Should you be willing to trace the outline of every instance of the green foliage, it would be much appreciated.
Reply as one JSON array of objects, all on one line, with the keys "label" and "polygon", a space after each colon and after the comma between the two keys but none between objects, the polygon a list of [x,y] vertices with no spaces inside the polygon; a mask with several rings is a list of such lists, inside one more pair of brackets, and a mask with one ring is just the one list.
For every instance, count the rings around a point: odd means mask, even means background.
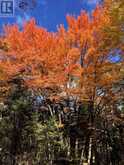
[{"label": "green foliage", "polygon": [[62,138],[62,132],[59,131],[55,123],[55,118],[51,118],[50,120],[43,124],[40,122],[36,124],[35,131],[35,135],[37,143],[36,149],[37,148],[36,158],[36,162],[38,163],[42,162],[45,165],[50,163],[50,161],[55,161],[53,160],[57,159],[57,155],[61,150],[61,152],[65,150],[66,150],[66,146],[65,146],[63,141]]},{"label": "green foliage", "polygon": [[26,162],[30,162],[31,161],[33,165],[36,165],[42,162],[42,165],[46,165],[56,159],[57,155],[60,151],[62,151],[66,150],[66,147],[62,139],[62,133],[57,127],[56,121],[55,117],[49,119],[49,121],[44,122],[40,121],[39,116],[43,114],[39,114],[38,110],[33,106],[33,101],[31,97],[31,93],[21,86],[16,86],[19,88],[12,88],[14,89],[5,104],[1,104],[0,115],[1,113],[0,124],[0,152],[1,162],[0,164],[6,164],[6,161],[8,161],[13,164],[13,162],[18,163],[22,163],[26,164]]}]

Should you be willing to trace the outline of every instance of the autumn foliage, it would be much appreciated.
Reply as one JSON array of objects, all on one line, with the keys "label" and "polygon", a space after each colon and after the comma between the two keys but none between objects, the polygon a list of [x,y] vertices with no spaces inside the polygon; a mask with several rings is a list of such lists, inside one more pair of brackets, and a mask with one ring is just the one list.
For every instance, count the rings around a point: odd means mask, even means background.
[{"label": "autumn foliage", "polygon": [[109,90],[113,83],[115,83],[120,79],[120,75],[118,74],[120,69],[120,65],[114,65],[110,59],[111,53],[110,55],[111,49],[107,47],[107,42],[109,41],[105,32],[105,28],[111,25],[111,20],[108,14],[104,8],[97,6],[90,16],[84,11],[76,18],[73,16],[67,16],[68,27],[66,30],[62,24],[55,33],[49,32],[45,29],[37,26],[34,19],[33,19],[28,22],[24,23],[23,29],[20,30],[17,25],[9,26],[5,26],[5,32],[4,39],[1,41],[6,44],[7,50],[2,50],[2,58],[0,61],[0,68],[1,80],[12,79],[13,76],[18,76],[22,77],[25,82],[28,86],[32,88],[57,86],[67,91],[72,89],[68,89],[68,84],[76,83],[75,89],[74,87],[72,91],[80,94],[84,98],[92,100],[98,99],[97,95],[99,90],[103,92]]}]

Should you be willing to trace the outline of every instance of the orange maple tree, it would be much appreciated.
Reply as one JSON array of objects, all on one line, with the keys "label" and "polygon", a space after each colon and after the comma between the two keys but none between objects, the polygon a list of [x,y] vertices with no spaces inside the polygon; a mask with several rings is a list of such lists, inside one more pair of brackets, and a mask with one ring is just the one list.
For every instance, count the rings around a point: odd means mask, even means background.
[{"label": "orange maple tree", "polygon": [[[119,64],[115,66],[109,59],[111,50],[107,46],[107,42],[108,40],[104,31],[104,27],[111,25],[111,21],[109,16],[104,8],[97,6],[92,15],[88,15],[85,11],[82,11],[80,15],[76,18],[72,16],[67,16],[68,27],[67,30],[61,25],[56,33],[49,32],[45,29],[37,26],[34,19],[30,20],[29,22],[25,23],[21,31],[17,25],[9,26],[5,26],[5,35],[3,40],[2,38],[2,42],[7,44],[8,51],[3,51],[4,60],[0,60],[0,65],[1,75],[1,79],[9,79],[16,75],[18,75],[22,77],[27,85],[34,88],[40,87],[44,87],[57,86],[68,92],[72,91],[73,94],[75,92],[84,99],[87,99],[91,101],[96,104],[105,96],[105,91],[111,90],[113,83],[119,80],[120,76],[118,73],[120,68]],[[70,88],[70,84],[73,83],[74,87]]]},{"label": "orange maple tree", "polygon": [[[108,47],[108,42],[110,42],[110,38],[108,38],[108,34],[106,34],[106,30],[108,26],[111,26],[111,19],[106,10],[106,8],[104,8],[97,6],[97,7],[93,12],[91,16],[90,16],[85,12],[81,12],[81,14],[77,19],[73,17],[68,16],[67,18],[69,26],[68,25],[67,33],[68,39],[70,44],[74,47],[78,48],[78,49],[80,53],[80,59],[78,58],[77,60],[79,65],[80,71],[79,81],[77,86],[78,92],[81,98],[89,100],[91,102],[92,106],[93,107],[89,109],[94,109],[95,106],[101,108],[103,108],[106,104],[106,103],[111,105],[114,101],[117,101],[117,92],[115,92],[114,85],[118,83],[121,79],[120,70],[122,66],[121,62],[118,64],[111,60],[112,53],[111,55],[112,50],[111,47]],[[116,58],[117,51],[113,51],[116,53],[114,54],[113,55],[113,59]],[[122,60],[120,59],[119,63]]]}]

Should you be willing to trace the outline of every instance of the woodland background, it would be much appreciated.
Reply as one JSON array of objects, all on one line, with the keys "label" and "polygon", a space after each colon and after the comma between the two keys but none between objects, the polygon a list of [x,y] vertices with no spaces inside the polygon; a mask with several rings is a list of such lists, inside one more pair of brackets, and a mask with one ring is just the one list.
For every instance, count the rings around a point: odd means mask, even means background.
[{"label": "woodland background", "polygon": [[18,25],[5,25],[4,32],[0,37],[0,164],[5,165],[83,165],[87,164],[92,165],[124,165],[124,0],[105,0],[102,4],[97,6],[90,16],[86,11],[82,11],[78,17],[71,16],[67,16],[68,27],[67,29],[62,25],[59,26],[57,32],[49,32],[45,29],[36,25],[35,20],[32,19],[24,24],[23,28],[18,27]]}]

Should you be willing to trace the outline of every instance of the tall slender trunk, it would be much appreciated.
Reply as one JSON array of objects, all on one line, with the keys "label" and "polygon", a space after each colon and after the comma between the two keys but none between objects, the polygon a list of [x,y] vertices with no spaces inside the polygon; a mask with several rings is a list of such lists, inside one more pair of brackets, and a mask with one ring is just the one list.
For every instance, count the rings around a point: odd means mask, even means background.
[{"label": "tall slender trunk", "polygon": [[84,155],[84,146],[83,146],[80,159],[80,165],[83,165]]},{"label": "tall slender trunk", "polygon": [[78,148],[79,144],[78,146],[79,140],[80,139],[76,139],[75,146],[75,158],[78,159]]},{"label": "tall slender trunk", "polygon": [[67,156],[70,157],[71,152],[70,149],[71,151],[70,142],[70,137],[67,137],[68,148],[67,149]]},{"label": "tall slender trunk", "polygon": [[88,160],[88,155],[89,147],[89,143],[90,139],[89,135],[87,136],[86,137],[85,142],[84,146],[85,144],[84,153],[85,159]]},{"label": "tall slender trunk", "polygon": [[92,153],[92,138],[90,138],[89,145],[88,160],[88,165],[91,165]]}]

